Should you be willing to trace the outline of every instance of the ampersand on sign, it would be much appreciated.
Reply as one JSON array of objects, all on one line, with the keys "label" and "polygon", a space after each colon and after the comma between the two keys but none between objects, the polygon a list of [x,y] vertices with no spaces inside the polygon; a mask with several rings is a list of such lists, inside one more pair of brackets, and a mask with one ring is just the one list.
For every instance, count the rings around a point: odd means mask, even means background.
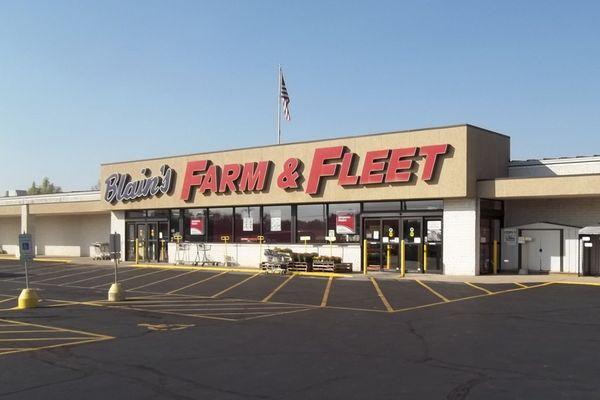
[{"label": "ampersand on sign", "polygon": [[300,166],[300,160],[297,158],[290,158],[284,162],[283,172],[278,176],[277,184],[279,188],[286,189],[294,189],[298,188],[298,180],[300,177],[300,173],[297,171]]}]

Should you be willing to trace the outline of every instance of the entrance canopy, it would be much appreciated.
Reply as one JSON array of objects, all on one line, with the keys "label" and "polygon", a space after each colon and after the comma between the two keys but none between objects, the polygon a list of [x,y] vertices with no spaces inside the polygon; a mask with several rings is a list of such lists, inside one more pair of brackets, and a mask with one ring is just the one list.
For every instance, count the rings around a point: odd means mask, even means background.
[{"label": "entrance canopy", "polygon": [[600,226],[586,226],[579,230],[579,234],[582,235],[600,235]]}]

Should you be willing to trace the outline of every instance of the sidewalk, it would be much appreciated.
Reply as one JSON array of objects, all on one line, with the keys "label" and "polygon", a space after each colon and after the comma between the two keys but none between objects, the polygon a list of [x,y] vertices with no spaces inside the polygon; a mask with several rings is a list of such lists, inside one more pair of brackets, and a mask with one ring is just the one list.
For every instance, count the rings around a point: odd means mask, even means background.
[{"label": "sidewalk", "polygon": [[[530,283],[561,282],[575,284],[600,285],[600,277],[590,276],[583,276],[579,277],[575,274],[568,274],[558,273],[539,275],[529,275],[507,274],[471,276],[433,274],[407,273],[405,277],[401,278],[398,272],[370,272],[366,275],[360,272],[348,273],[296,272],[296,274],[307,276],[343,278],[361,280],[367,280],[372,277],[381,280],[390,280],[395,279],[427,281],[485,283],[491,284],[498,283]],[[216,267],[211,266],[176,265],[161,263],[141,263],[136,265],[147,268],[165,268],[190,269],[210,271],[227,271],[245,273],[256,273],[261,271],[257,267],[247,266],[233,266],[229,267],[221,266]],[[38,262],[51,262],[88,265],[114,265],[113,260],[93,260],[89,257],[56,257],[38,256],[34,260]],[[13,256],[7,255],[0,255],[0,260],[19,260]],[[137,266],[132,262],[120,262],[120,266]]]}]

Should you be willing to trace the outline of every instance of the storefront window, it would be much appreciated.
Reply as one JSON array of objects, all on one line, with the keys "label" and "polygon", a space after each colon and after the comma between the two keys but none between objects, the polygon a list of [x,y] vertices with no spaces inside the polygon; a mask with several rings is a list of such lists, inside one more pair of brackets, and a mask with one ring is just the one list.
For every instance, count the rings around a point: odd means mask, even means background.
[{"label": "storefront window", "polygon": [[147,210],[147,217],[150,218],[168,218],[169,214],[169,210],[167,209],[160,209],[156,210]]},{"label": "storefront window", "polygon": [[263,234],[267,243],[291,243],[291,206],[267,206],[263,207]]},{"label": "storefront window", "polygon": [[413,201],[405,201],[403,209],[406,210],[443,210],[443,200],[415,200]]},{"label": "storefront window", "polygon": [[315,205],[297,205],[297,241],[302,243],[301,236],[310,236],[310,243],[321,243],[325,242],[326,230],[325,205],[321,204]]},{"label": "storefront window", "polygon": [[174,209],[170,210],[170,240],[174,240],[172,238],[175,233],[182,233],[180,225],[180,221],[181,211],[178,209]]},{"label": "storefront window", "polygon": [[365,202],[363,205],[363,210],[366,212],[384,212],[388,211],[399,212],[401,208],[401,201],[384,201],[382,202]]},{"label": "storefront window", "polygon": [[183,230],[183,237],[185,241],[195,242],[206,241],[206,209],[184,209]]},{"label": "storefront window", "polygon": [[235,241],[243,243],[253,243],[258,242],[257,236],[261,235],[260,212],[260,207],[235,207]]},{"label": "storefront window", "polygon": [[334,234],[336,237],[336,241],[342,243],[352,243],[360,241],[360,203],[343,203],[341,204],[329,204],[328,209],[328,222],[329,230],[328,235]]},{"label": "storefront window", "polygon": [[144,210],[136,210],[134,211],[126,211],[125,216],[127,219],[134,218],[145,218],[146,216],[146,211]]},{"label": "storefront window", "polygon": [[229,240],[233,239],[232,233],[233,223],[233,208],[209,208],[209,225],[208,229],[209,233],[209,241],[211,242],[222,243],[222,236],[229,236]]}]

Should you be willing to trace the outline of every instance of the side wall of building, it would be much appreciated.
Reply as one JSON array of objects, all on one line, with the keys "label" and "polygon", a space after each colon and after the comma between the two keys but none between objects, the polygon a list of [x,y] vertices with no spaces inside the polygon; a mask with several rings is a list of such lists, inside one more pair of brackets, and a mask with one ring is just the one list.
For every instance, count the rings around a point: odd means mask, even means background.
[{"label": "side wall of building", "polygon": [[18,250],[18,236],[20,232],[21,222],[20,217],[4,217],[0,219],[0,249],[11,255],[16,255]]},{"label": "side wall of building", "polygon": [[104,214],[67,215],[51,216],[35,216],[30,227],[31,233],[33,234],[37,255],[54,256],[88,257],[93,255],[93,250],[92,243],[97,242],[107,242],[110,229],[110,214]]}]

